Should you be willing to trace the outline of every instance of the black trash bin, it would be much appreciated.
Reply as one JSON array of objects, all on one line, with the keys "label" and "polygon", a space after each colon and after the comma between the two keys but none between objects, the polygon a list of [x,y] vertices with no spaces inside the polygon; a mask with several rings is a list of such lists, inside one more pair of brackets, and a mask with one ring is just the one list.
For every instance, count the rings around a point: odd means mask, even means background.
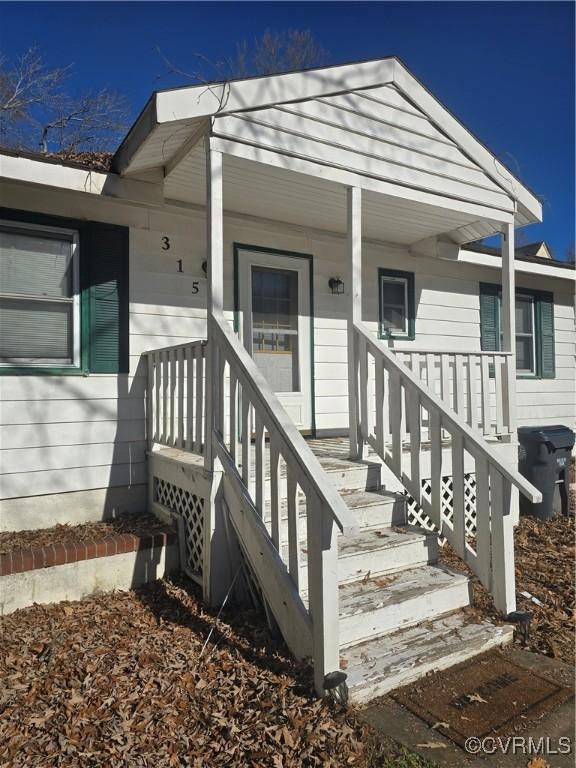
[{"label": "black trash bin", "polygon": [[519,443],[519,470],[543,495],[542,503],[535,504],[520,495],[520,513],[548,520],[560,513],[566,517],[569,513],[568,503],[569,495],[569,477],[570,459],[575,440],[574,432],[568,427],[561,425],[545,427],[522,427],[518,429]]}]

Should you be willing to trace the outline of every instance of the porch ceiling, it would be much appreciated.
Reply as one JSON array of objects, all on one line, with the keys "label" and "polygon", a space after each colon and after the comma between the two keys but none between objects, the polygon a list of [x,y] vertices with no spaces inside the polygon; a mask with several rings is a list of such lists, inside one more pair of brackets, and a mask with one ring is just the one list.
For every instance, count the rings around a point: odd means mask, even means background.
[{"label": "porch ceiling", "polygon": [[[224,206],[227,211],[340,233],[346,232],[346,195],[344,186],[323,179],[231,156],[224,155]],[[457,243],[474,241],[493,233],[499,225],[488,220],[478,220],[478,216],[365,190],[363,197],[363,228],[365,238],[410,245],[427,238],[440,235]],[[165,199],[205,206],[205,154],[200,144],[182,160],[163,183]]]}]

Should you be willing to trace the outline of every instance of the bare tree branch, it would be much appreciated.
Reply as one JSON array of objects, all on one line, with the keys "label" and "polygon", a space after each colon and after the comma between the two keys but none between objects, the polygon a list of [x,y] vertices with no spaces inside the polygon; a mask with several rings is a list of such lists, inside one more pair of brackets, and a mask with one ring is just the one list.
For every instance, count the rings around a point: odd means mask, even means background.
[{"label": "bare tree branch", "polygon": [[52,151],[72,153],[84,150],[104,151],[115,147],[127,127],[130,115],[129,103],[123,96],[106,88],[74,97],[65,88],[72,71],[72,65],[62,68],[48,69],[36,49],[30,49],[10,64],[5,56],[0,56],[0,141],[5,145],[17,148],[41,149],[44,153]]}]

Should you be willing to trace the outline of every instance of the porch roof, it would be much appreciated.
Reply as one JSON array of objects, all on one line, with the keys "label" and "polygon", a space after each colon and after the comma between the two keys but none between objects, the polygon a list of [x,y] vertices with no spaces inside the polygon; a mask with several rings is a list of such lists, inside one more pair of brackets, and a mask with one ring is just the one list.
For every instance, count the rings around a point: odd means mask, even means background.
[{"label": "porch roof", "polygon": [[[434,204],[453,219],[404,234],[403,243],[447,233],[453,242],[470,242],[498,230],[501,222],[513,218],[517,226],[542,220],[542,210],[538,199],[413,76],[398,58],[388,58],[264,77],[200,85],[155,92],[116,153],[112,167],[116,173],[149,181],[164,179],[166,196],[188,202],[201,202],[189,174],[202,165],[198,144],[207,133],[213,133],[225,153],[234,154],[234,174],[240,174],[240,158],[260,161],[254,173],[261,190],[266,176],[271,183],[279,168],[292,170],[305,187],[321,187],[326,180],[348,184],[346,170],[360,178],[364,189],[392,197],[397,218],[422,216],[421,222],[434,218]],[[352,166],[334,161],[329,149],[354,158]],[[313,152],[307,154],[308,127],[314,126]],[[358,113],[355,98],[361,98],[363,111]],[[337,117],[332,121],[323,113],[332,110]],[[392,112],[394,121],[378,111]],[[373,151],[385,144],[386,153]],[[275,143],[278,133],[285,143]],[[281,218],[286,221],[286,205]],[[305,128],[298,130],[298,119]],[[341,134],[333,139],[331,131]]]}]

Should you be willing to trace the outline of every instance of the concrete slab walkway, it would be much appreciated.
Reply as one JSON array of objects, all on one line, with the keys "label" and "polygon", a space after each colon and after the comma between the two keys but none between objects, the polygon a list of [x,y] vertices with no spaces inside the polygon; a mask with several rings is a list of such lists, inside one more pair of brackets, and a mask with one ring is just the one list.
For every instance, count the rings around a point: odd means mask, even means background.
[{"label": "concrete slab walkway", "polygon": [[[558,706],[540,717],[537,722],[531,722],[529,728],[518,733],[524,740],[523,744],[510,742],[506,751],[506,739],[502,737],[503,750],[497,742],[495,751],[491,754],[470,754],[434,729],[392,699],[387,696],[368,706],[360,714],[380,735],[392,739],[409,750],[444,768],[528,768],[545,768],[573,768],[575,763],[574,752],[575,748],[574,699]],[[563,662],[516,648],[510,648],[501,652],[515,663],[546,677],[564,686],[574,687],[574,670]],[[546,762],[539,765],[536,760],[531,767],[530,762],[536,755],[536,744],[544,748],[539,754]],[[489,741],[487,745],[490,750],[494,747]],[[565,752],[569,744],[570,752]]]}]

